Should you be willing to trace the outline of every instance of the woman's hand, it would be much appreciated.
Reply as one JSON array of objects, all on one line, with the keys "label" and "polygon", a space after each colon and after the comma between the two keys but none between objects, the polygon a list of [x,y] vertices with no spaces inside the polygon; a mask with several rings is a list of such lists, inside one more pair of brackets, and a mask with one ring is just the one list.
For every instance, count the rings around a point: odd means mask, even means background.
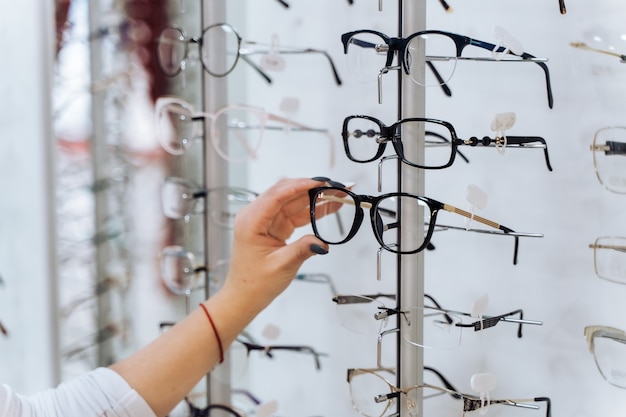
[{"label": "woman's hand", "polygon": [[327,245],[311,234],[303,236],[290,244],[286,243],[296,228],[309,224],[310,215],[308,189],[324,185],[324,179],[282,179],[240,211],[235,220],[233,244],[228,275],[222,290],[236,295],[237,299],[246,301],[242,308],[250,309],[249,313],[256,314],[264,308],[289,285],[304,261],[316,254],[323,254],[327,252]]}]

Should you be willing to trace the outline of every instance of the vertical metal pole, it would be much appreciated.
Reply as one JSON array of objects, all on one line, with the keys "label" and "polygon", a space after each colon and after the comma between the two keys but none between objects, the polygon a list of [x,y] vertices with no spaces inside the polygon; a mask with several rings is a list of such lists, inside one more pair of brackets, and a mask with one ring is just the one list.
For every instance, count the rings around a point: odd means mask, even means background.
[{"label": "vertical metal pole", "polygon": [[[93,182],[98,183],[106,181],[109,169],[109,151],[107,146],[105,114],[106,114],[106,106],[104,100],[107,92],[92,93],[91,100],[92,129],[91,134],[91,151]],[[107,201],[108,196],[106,190],[96,190],[93,195],[94,201],[94,230],[95,238],[93,243],[96,247],[95,256],[95,284],[106,278],[107,273],[106,266],[110,256],[109,248],[106,242],[99,242],[98,236],[106,235],[107,231],[108,206]],[[109,319],[111,308],[111,301],[107,291],[97,297],[97,305],[96,334],[110,324]],[[92,83],[100,77],[100,72],[104,64],[100,42],[90,42],[90,79]],[[112,358],[112,343],[110,339],[97,340],[97,366],[107,366],[111,364]],[[102,13],[99,0],[90,0],[89,5],[89,30],[99,27],[102,17]]]},{"label": "vertical metal pole", "polygon": [[[421,340],[423,331],[421,318],[414,318],[408,327],[406,320],[400,320],[401,331],[398,343],[399,359],[398,366],[400,387],[408,387],[421,384],[423,380],[423,351],[405,342],[404,337],[410,331],[412,340]],[[404,311],[423,305],[424,289],[424,257],[422,252],[415,255],[402,255],[400,261],[399,298],[400,308]],[[423,117],[425,113],[425,89],[414,82],[402,71],[401,82],[401,117]],[[409,0],[404,2],[401,12],[402,36],[405,37],[411,34],[426,29],[426,0]],[[399,168],[401,172],[400,178],[402,191],[420,195],[424,195],[424,171],[404,165]],[[402,240],[416,238],[411,236],[417,224],[419,240],[423,232],[424,215],[421,211],[402,208]],[[403,135],[412,138],[404,142],[404,152],[414,160],[423,157],[424,143],[424,132],[413,132],[403,131]],[[411,64],[423,72],[425,65],[423,47],[418,58],[414,57]],[[400,401],[400,416],[410,416],[406,401]],[[422,416],[421,398],[415,398],[418,414]]]},{"label": "vertical metal pole", "polygon": [[[227,186],[229,182],[228,173],[228,164],[213,149],[208,135],[210,126],[207,119],[205,123],[205,133],[203,166],[205,186],[209,188]],[[229,253],[229,233],[221,228],[214,226],[209,219],[208,207],[205,207],[205,260],[210,269],[217,265],[218,261],[227,258]],[[227,77],[216,78],[203,71],[203,95],[202,102],[205,111],[212,113],[227,104],[228,95],[227,82]],[[202,28],[206,27],[213,23],[226,21],[226,0],[214,0],[207,2],[202,2]],[[207,402],[230,404],[230,388],[227,384],[214,382],[209,374],[207,377]],[[205,298],[211,297],[210,278],[208,272],[205,276]],[[216,45],[216,49],[223,46],[222,51],[214,50],[213,59],[217,59],[221,56],[225,56],[225,46]]]}]

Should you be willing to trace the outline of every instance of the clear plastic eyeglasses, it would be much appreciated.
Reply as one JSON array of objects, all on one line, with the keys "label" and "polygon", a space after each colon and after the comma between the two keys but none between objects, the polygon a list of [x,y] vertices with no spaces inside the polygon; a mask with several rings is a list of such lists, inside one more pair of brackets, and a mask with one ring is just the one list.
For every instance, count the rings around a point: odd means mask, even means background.
[{"label": "clear plastic eyeglasses", "polygon": [[[247,63],[262,77],[271,84],[271,79],[263,69],[252,61],[249,56],[257,54],[266,54],[274,52],[280,54],[318,54],[324,56],[328,62],[337,85],[343,84],[335,65],[328,52],[320,49],[282,46],[276,47],[263,43],[244,40],[231,25],[224,23],[216,23],[205,28],[200,37],[190,37],[181,29],[172,25],[162,30],[157,40],[157,60],[159,67],[166,76],[173,77],[185,70],[190,59],[189,45],[197,45],[200,59],[204,70],[211,75],[217,77],[223,77],[232,72],[240,59]],[[224,52],[219,54],[214,52],[224,50]]]},{"label": "clear plastic eyeglasses", "polygon": [[547,397],[539,397],[519,399],[492,399],[486,400],[476,396],[465,394],[446,388],[427,384],[423,384],[405,388],[398,388],[380,373],[384,373],[390,378],[395,374],[387,369],[374,369],[352,368],[347,370],[347,376],[353,408],[366,417],[381,417],[394,407],[397,399],[404,398],[406,408],[411,416],[459,415],[460,408],[463,416],[470,412],[478,410],[481,415],[488,414],[492,405],[507,405],[506,416],[526,416],[527,409],[539,410],[540,406],[536,403],[542,402],[546,404],[546,417],[551,417],[551,400]]},{"label": "clear plastic eyeglasses", "polygon": [[584,333],[591,353],[593,353],[597,367],[603,378],[611,384],[620,388],[626,388],[626,332],[616,328],[605,326],[594,325],[594,326],[585,326]]},{"label": "clear plastic eyeglasses", "polygon": [[[383,249],[400,254],[410,254],[420,252],[427,247],[437,225],[436,220],[440,210],[457,214],[466,218],[494,229],[480,231],[485,233],[515,237],[514,264],[517,260],[518,240],[519,236],[534,237],[542,237],[542,234],[518,233],[505,226],[455,207],[427,197],[405,193],[389,193],[378,196],[358,195],[345,188],[328,186],[309,189],[310,205],[310,218],[313,231],[318,238],[328,244],[344,244],[355,236],[364,219],[364,208],[369,209],[371,227],[377,241]],[[415,215],[415,218],[423,218],[426,229],[421,234],[416,226],[409,237],[401,238],[399,231],[401,213]],[[341,218],[341,224],[348,227],[339,230],[334,221],[329,221],[329,213]],[[468,229],[472,231],[478,231],[478,229]],[[384,218],[391,219],[385,222]]]},{"label": "clear plastic eyeglasses", "polygon": [[[209,129],[208,136],[213,147],[220,157],[230,162],[238,162],[256,158],[265,130],[276,130],[288,133],[293,132],[311,132],[320,133],[329,140],[330,151],[329,164],[331,168],[334,164],[334,152],[333,139],[326,129],[312,128],[290,119],[268,112],[261,108],[241,105],[231,105],[221,108],[215,114],[196,111],[190,103],[174,97],[159,97],[156,102],[155,120],[159,142],[168,153],[175,155],[182,155],[189,146],[196,140],[202,140],[203,124],[198,122],[209,121]],[[275,121],[278,125],[267,124]]]},{"label": "clear plastic eyeglasses", "polygon": [[[500,150],[504,148],[525,149],[542,149],[548,170],[552,171],[549,159],[547,145],[545,139],[537,136],[520,136],[490,137],[463,139],[458,138],[454,128],[449,122],[428,118],[409,118],[398,121],[388,126],[375,117],[360,115],[353,115],[344,119],[342,130],[344,149],[349,159],[356,162],[365,163],[377,160],[383,157],[387,143],[391,142],[397,155],[404,163],[417,168],[428,169],[441,169],[449,167],[453,164],[457,155],[459,146],[488,147]],[[402,135],[413,141],[421,132],[426,134],[423,157],[423,161],[409,159],[404,152]]]},{"label": "clear plastic eyeglasses", "polygon": [[221,187],[210,189],[201,188],[188,179],[176,177],[166,177],[162,185],[161,192],[162,208],[165,216],[172,219],[188,219],[190,215],[203,213],[206,205],[210,218],[215,224],[223,228],[232,229],[235,217],[239,210],[254,200],[259,194],[246,189],[235,187]]},{"label": "clear plastic eyeglasses", "polygon": [[[344,33],[341,38],[344,48],[344,53],[348,56],[350,69],[357,81],[366,82],[373,80],[372,74],[378,73],[378,98],[381,103],[382,91],[382,76],[391,70],[402,70],[415,82],[426,87],[446,85],[453,75],[458,60],[501,62],[530,62],[539,65],[544,73],[549,107],[553,108],[553,97],[549,72],[545,58],[538,58],[523,51],[513,51],[505,47],[445,31],[431,30],[417,32],[405,38],[390,37],[380,32],[366,29]],[[411,64],[417,61],[418,51],[424,51],[427,69],[424,80],[421,79],[421,69]],[[461,56],[466,46],[473,46],[472,51],[484,53],[483,55],[471,57]],[[393,64],[397,54],[399,65]]]},{"label": "clear plastic eyeglasses", "polygon": [[593,264],[596,275],[600,278],[620,284],[626,284],[626,237],[604,236],[598,238],[588,246],[593,250]]},{"label": "clear plastic eyeglasses", "polygon": [[606,127],[598,130],[594,135],[593,141],[590,150],[592,151],[594,167],[599,182],[609,191],[620,194],[626,194],[626,127],[614,126],[616,127]]},{"label": "clear plastic eyeglasses", "polygon": [[235,382],[240,380],[246,372],[248,362],[252,352],[257,352],[262,356],[273,359],[276,352],[289,352],[306,355],[309,355],[313,357],[315,369],[319,371],[321,368],[321,358],[327,356],[327,354],[319,352],[310,346],[304,345],[264,345],[247,341],[239,338],[231,344],[231,345],[225,353],[225,360],[223,364],[215,367],[212,373],[220,381],[228,381]]},{"label": "clear plastic eyeglasses", "polygon": [[[451,349],[458,348],[461,343],[463,330],[469,328],[477,332],[496,326],[500,322],[514,323],[518,325],[517,334],[518,339],[522,337],[522,324],[542,325],[542,321],[523,319],[523,309],[518,309],[507,313],[495,316],[489,316],[485,315],[476,317],[468,313],[434,307],[427,306],[412,308],[407,312],[409,324],[423,322],[422,340],[410,339],[411,332],[406,332],[405,340],[412,345],[424,348],[437,349]],[[468,323],[467,318],[473,318]]]},{"label": "clear plastic eyeglasses", "polygon": [[168,290],[175,294],[189,296],[197,282],[199,275],[208,271],[208,268],[197,264],[194,254],[182,247],[183,246],[173,245],[163,248],[160,254],[161,270],[161,277]]},{"label": "clear plastic eyeglasses", "polygon": [[588,45],[584,42],[571,42],[570,45],[575,48],[595,52],[616,57],[620,59],[620,63],[626,63],[626,55],[616,52],[613,50],[607,50],[595,48]]},{"label": "clear plastic eyeglasses", "polygon": [[384,294],[355,295],[337,295],[331,300],[336,303],[336,310],[339,323],[347,329],[359,334],[372,335],[379,335],[385,327],[389,316],[396,314],[396,310],[389,305],[392,301],[395,305],[395,294]]}]

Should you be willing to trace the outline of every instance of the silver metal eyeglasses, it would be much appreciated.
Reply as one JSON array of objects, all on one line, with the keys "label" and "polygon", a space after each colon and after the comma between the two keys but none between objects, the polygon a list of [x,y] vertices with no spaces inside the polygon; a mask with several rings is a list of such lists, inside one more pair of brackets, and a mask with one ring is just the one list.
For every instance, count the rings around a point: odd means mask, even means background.
[{"label": "silver metal eyeglasses", "polygon": [[[250,59],[251,55],[266,55],[273,52],[280,54],[314,54],[324,56],[328,62],[336,84],[341,86],[342,82],[331,56],[325,50],[307,47],[274,46],[264,43],[244,40],[231,25],[224,23],[216,23],[205,28],[200,37],[190,37],[179,27],[171,26],[164,28],[157,39],[157,61],[160,69],[166,76],[173,77],[185,70],[189,61],[196,57],[190,56],[190,45],[196,45],[203,68],[206,72],[215,77],[224,77],[233,71],[240,59],[247,63],[262,77],[268,82],[273,81],[262,68]],[[215,53],[223,49],[224,53]]]},{"label": "silver metal eyeglasses", "polygon": [[387,379],[395,375],[390,369],[376,369],[352,368],[347,370],[347,376],[353,407],[362,415],[368,417],[380,417],[393,414],[387,414],[402,397],[410,416],[454,416],[458,415],[463,416],[472,411],[480,410],[480,414],[485,415],[493,405],[506,405],[506,416],[528,416],[527,410],[540,410],[540,403],[545,403],[546,417],[551,417],[551,402],[549,397],[538,397],[514,399],[486,399],[458,392],[451,389],[428,384],[422,384],[405,388],[399,388]]},{"label": "silver metal eyeglasses", "polygon": [[594,135],[593,141],[590,147],[593,157],[594,168],[598,181],[609,191],[620,194],[626,194],[626,127],[617,126],[600,128]]},{"label": "silver metal eyeglasses", "polygon": [[603,378],[611,384],[620,388],[626,388],[626,332],[616,328],[605,326],[593,325],[584,327],[584,334],[586,338],[590,352],[593,354],[597,367]]}]

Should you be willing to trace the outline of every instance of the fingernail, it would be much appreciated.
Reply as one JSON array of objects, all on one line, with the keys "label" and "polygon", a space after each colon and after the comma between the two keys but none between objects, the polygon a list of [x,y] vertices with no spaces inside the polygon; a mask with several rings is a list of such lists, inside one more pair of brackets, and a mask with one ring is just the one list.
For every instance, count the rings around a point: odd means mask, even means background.
[{"label": "fingernail", "polygon": [[334,187],[343,188],[345,188],[345,185],[342,183],[337,181],[329,180],[328,179],[329,184]]},{"label": "fingernail", "polygon": [[311,244],[310,246],[310,250],[314,253],[320,255],[324,255],[328,253],[328,250],[317,244]]},{"label": "fingernail", "polygon": [[321,176],[317,176],[310,179],[322,182],[327,182],[331,181],[330,178],[325,177]]}]

